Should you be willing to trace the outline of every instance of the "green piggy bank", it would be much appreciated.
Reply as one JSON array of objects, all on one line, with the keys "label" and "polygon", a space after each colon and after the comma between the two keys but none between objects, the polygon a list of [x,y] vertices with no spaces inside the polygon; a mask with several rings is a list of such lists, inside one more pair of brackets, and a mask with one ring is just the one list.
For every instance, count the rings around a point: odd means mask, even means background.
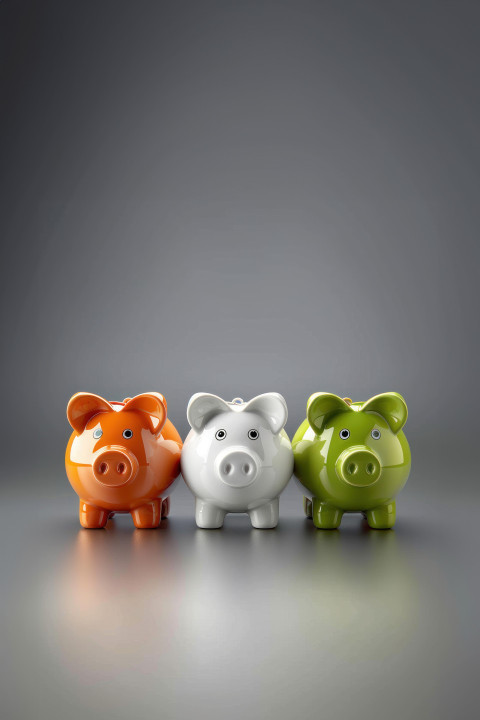
[{"label": "green piggy bank", "polygon": [[333,529],[339,527],[344,512],[362,512],[371,528],[386,529],[393,527],[396,513],[395,497],[408,480],[411,464],[411,455],[407,440],[402,430],[408,415],[407,406],[402,396],[393,392],[378,395],[363,403],[341,398],[333,394],[321,392],[312,395],[307,402],[307,417],[295,434],[292,444],[295,461],[295,474],[303,487],[305,512],[318,528]]}]

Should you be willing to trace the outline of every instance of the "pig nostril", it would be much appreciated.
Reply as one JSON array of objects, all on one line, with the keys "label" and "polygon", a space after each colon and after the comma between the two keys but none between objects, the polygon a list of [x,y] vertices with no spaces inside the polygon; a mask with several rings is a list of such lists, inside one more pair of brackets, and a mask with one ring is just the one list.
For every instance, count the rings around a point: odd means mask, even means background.
[{"label": "pig nostril", "polygon": [[375,467],[373,463],[368,463],[366,467],[366,472],[371,475],[372,474],[374,473]]},{"label": "pig nostril", "polygon": [[352,462],[348,464],[347,468],[347,472],[351,475],[355,474],[355,473],[357,470],[357,465],[354,463]]},{"label": "pig nostril", "polygon": [[119,474],[123,474],[124,473],[126,468],[124,463],[122,462],[120,462],[117,466],[117,471]]},{"label": "pig nostril", "polygon": [[99,469],[101,474],[103,474],[107,473],[108,469],[108,465],[106,462],[102,462],[100,465]]},{"label": "pig nostril", "polygon": [[224,471],[227,475],[231,473],[232,471],[232,466],[230,463],[226,463],[224,467]]},{"label": "pig nostril", "polygon": [[247,463],[245,463],[242,468],[243,471],[245,475],[247,475],[249,474],[251,470],[251,466]]}]

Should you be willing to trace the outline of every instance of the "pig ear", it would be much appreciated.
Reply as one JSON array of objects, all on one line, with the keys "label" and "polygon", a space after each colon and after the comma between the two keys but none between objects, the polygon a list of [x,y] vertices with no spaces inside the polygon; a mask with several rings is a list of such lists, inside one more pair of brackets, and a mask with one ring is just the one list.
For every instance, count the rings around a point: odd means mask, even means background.
[{"label": "pig ear", "polygon": [[140,412],[145,414],[149,420],[150,428],[153,434],[158,435],[164,426],[167,418],[167,404],[165,398],[159,393],[152,392],[140,394],[128,400],[120,412],[131,411]]},{"label": "pig ear", "polygon": [[187,418],[190,425],[194,431],[201,432],[206,423],[212,418],[219,413],[231,410],[228,404],[221,398],[215,395],[207,393],[196,393],[191,398],[187,407]]},{"label": "pig ear", "polygon": [[77,433],[82,433],[88,421],[97,414],[103,412],[114,412],[112,406],[103,398],[97,395],[89,393],[79,392],[72,396],[67,407],[67,417],[70,424]]},{"label": "pig ear", "polygon": [[268,423],[273,433],[276,434],[282,430],[286,423],[288,415],[287,405],[285,400],[281,394],[271,392],[259,395],[248,402],[243,409],[244,412],[255,412],[262,416]]},{"label": "pig ear", "polygon": [[341,412],[353,412],[349,404],[345,400],[334,394],[321,392],[311,395],[307,403],[307,418],[310,425],[316,434],[320,434],[323,430],[328,418]]},{"label": "pig ear", "polygon": [[398,433],[404,425],[408,416],[408,411],[406,403],[404,399],[400,394],[393,392],[389,392],[375,396],[370,399],[362,406],[361,411],[374,413],[379,415],[385,419],[393,433]]}]

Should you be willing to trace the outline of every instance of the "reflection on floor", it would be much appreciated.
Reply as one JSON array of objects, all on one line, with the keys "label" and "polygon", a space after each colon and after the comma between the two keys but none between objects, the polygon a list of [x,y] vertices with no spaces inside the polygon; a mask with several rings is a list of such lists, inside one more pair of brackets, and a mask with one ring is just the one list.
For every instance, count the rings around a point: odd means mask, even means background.
[{"label": "reflection on floor", "polygon": [[358,515],[345,517],[340,531],[318,531],[302,516],[300,498],[294,490],[283,500],[280,526],[274,531],[253,530],[246,516],[228,516],[223,531],[196,530],[188,496],[184,495],[158,530],[135,530],[128,516],[114,518],[105,530],[89,531],[78,527],[75,501],[68,495],[51,505],[10,500],[2,508],[3,622],[8,641],[8,664],[2,680],[6,717],[40,718],[97,716],[127,718],[157,714],[166,717],[284,717],[321,715],[325,717],[450,717],[458,701],[476,689],[473,672],[478,656],[478,627],[475,623],[479,581],[474,526],[464,521],[468,508],[456,508],[462,524],[452,523],[456,510],[449,504],[449,527],[443,522],[444,507],[416,503],[401,504],[395,531],[371,531]]}]

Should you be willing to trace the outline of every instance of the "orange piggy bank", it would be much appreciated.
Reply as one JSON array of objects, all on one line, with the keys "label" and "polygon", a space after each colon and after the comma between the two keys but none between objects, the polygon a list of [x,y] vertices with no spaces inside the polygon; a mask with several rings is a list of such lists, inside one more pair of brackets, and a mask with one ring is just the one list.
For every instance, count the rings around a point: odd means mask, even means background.
[{"label": "orange piggy bank", "polygon": [[142,394],[122,402],[108,402],[100,396],[88,393],[77,393],[70,399],[67,409],[67,416],[73,431],[67,446],[65,460],[67,476],[73,488],[80,498],[79,515],[81,525],[86,528],[102,528],[115,513],[130,513],[136,528],[155,528],[169,512],[169,490],[179,474],[182,440],[172,423],[167,418],[167,403],[161,394],[152,392]]}]

